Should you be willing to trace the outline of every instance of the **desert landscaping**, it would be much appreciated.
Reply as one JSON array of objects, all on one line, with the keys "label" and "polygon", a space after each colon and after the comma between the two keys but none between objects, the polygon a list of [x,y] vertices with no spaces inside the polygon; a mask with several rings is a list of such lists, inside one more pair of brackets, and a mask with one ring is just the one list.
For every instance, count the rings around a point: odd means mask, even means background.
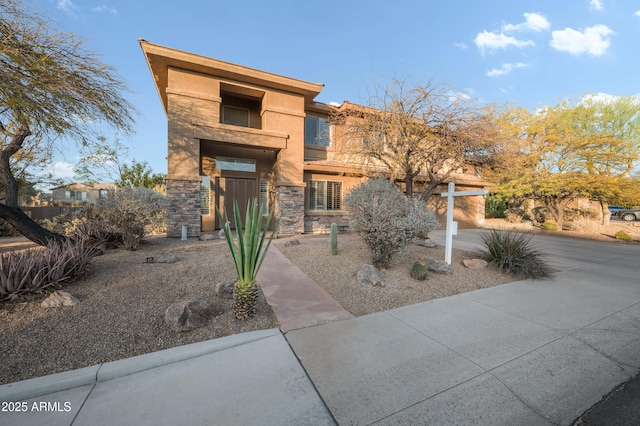
[{"label": "desert landscaping", "polygon": [[[77,298],[79,303],[74,307],[44,308],[40,304],[48,296],[41,294],[5,300],[0,303],[0,333],[3,343],[0,353],[5,361],[0,378],[0,383],[7,383],[124,358],[173,347],[248,331],[278,327],[278,322],[264,298],[260,297],[256,317],[242,322],[233,318],[230,299],[216,296],[216,284],[233,281],[236,275],[226,243],[217,239],[203,241],[193,238],[185,241],[158,235],[147,237],[137,251],[128,251],[121,248],[107,251],[94,259],[86,272],[72,281],[61,284],[62,289]],[[454,249],[451,275],[429,274],[425,281],[415,280],[408,275],[414,261],[425,258],[444,259],[444,248],[440,246],[433,248],[411,245],[398,255],[388,270],[383,270],[385,286],[364,288],[356,282],[356,272],[362,265],[370,262],[370,253],[356,234],[340,234],[338,256],[332,256],[327,234],[274,240],[273,245],[320,285],[351,314],[358,316],[513,281],[514,277],[488,269],[469,269],[462,265],[462,260],[472,258],[473,254]],[[184,332],[176,332],[165,324],[164,317],[167,306],[182,300],[204,301],[210,308],[211,318],[204,327]],[[614,241],[612,235],[622,226],[638,239],[640,227],[618,221],[600,233],[579,234],[562,232],[570,237],[577,236]],[[8,239],[5,245],[12,249],[20,249],[30,245],[22,239]],[[489,220],[487,226],[506,226],[503,221]],[[299,244],[286,244],[296,238]]]}]

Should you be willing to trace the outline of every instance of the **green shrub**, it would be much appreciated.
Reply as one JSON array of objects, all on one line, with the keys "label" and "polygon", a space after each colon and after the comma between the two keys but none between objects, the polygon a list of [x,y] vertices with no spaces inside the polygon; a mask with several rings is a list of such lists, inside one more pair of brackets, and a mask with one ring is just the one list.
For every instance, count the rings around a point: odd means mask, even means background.
[{"label": "green shrub", "polygon": [[350,215],[349,223],[352,227],[363,239],[373,254],[373,264],[377,267],[388,268],[393,255],[402,249],[415,238],[428,238],[428,233],[439,225],[433,213],[426,208],[426,204],[420,200],[407,198],[397,187],[387,180],[383,179],[370,179],[354,187],[345,197],[344,204]]},{"label": "green shrub", "polygon": [[555,222],[549,221],[545,221],[543,225],[543,229],[546,231],[558,231],[559,227],[557,223]]},{"label": "green shrub", "polygon": [[113,229],[122,235],[122,240],[125,248],[129,250],[137,250],[140,242],[145,234],[145,227],[151,226],[164,219],[168,203],[166,197],[153,190],[145,188],[119,188],[115,190],[110,190],[104,199],[99,200],[97,207],[98,214],[109,222]]},{"label": "green shrub", "polygon": [[617,232],[616,231],[615,238],[620,240],[630,242],[628,241],[633,241],[633,237],[625,231],[623,230],[621,230]]},{"label": "green shrub", "polygon": [[516,208],[512,208],[507,210],[506,209],[504,216],[507,222],[516,224],[520,223],[524,220],[525,216],[526,213],[524,209]]},{"label": "green shrub", "polygon": [[100,251],[96,246],[68,240],[62,243],[51,243],[46,247],[5,253],[0,256],[0,299],[27,293],[41,292],[47,288],[77,275],[83,271],[89,263]]},{"label": "green shrub", "polygon": [[485,217],[489,219],[490,218],[505,218],[505,212],[507,208],[505,201],[502,200],[494,195],[490,195],[486,198],[485,205]]},{"label": "green shrub", "polygon": [[420,261],[416,261],[412,266],[410,273],[410,276],[415,279],[420,280],[425,280],[427,276],[427,273],[428,269],[425,263]]},{"label": "green shrub", "polygon": [[538,279],[550,276],[551,270],[544,259],[543,255],[538,251],[532,247],[531,240],[532,236],[529,234],[500,230],[492,230],[481,235],[484,248],[476,253],[478,257],[488,262],[492,267],[504,272],[510,273],[520,278],[531,278]]}]

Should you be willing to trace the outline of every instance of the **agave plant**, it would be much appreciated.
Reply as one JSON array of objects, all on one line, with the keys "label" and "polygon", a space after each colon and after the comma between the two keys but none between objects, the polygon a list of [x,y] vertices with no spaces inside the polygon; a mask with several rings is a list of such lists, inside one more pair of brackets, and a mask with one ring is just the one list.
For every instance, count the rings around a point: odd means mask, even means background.
[{"label": "agave plant", "polygon": [[259,289],[256,281],[256,277],[266,255],[268,249],[275,234],[276,225],[265,245],[265,239],[273,217],[273,212],[272,208],[264,224],[257,198],[248,201],[244,224],[242,223],[240,209],[236,200],[234,204],[233,213],[237,235],[237,242],[233,239],[230,222],[226,220],[227,215],[226,210],[223,217],[217,209],[218,218],[223,225],[224,234],[231,253],[238,276],[238,280],[235,285],[233,295],[234,299],[233,308],[235,317],[239,319],[246,319],[255,315],[257,299],[259,294]]}]

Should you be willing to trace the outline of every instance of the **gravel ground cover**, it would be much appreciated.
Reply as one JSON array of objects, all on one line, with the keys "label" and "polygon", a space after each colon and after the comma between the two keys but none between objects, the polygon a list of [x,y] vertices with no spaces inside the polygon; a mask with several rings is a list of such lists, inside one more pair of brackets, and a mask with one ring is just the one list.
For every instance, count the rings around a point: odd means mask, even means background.
[{"label": "gravel ground cover", "polygon": [[[7,383],[124,358],[237,333],[277,327],[277,320],[263,297],[259,300],[257,317],[243,322],[233,319],[230,301],[218,298],[214,291],[215,284],[232,280],[236,277],[228,249],[224,241],[209,241],[169,239],[163,236],[147,237],[137,251],[111,250],[95,258],[84,275],[64,284],[64,289],[81,301],[76,307],[45,309],[39,306],[46,295],[36,295],[15,300],[0,302],[0,357],[4,361],[0,373],[0,383]],[[487,269],[478,270],[464,268],[461,259],[473,257],[469,253],[453,250],[453,271],[451,275],[438,275],[431,273],[426,281],[410,279],[409,272],[414,261],[424,258],[444,259],[444,247],[429,248],[412,245],[397,256],[390,269],[383,271],[387,283],[385,287],[363,288],[356,283],[355,273],[362,265],[371,261],[368,249],[355,235],[340,234],[338,256],[332,256],[328,237],[299,237],[300,245],[285,247],[286,239],[274,241],[274,245],[320,285],[350,312],[357,316],[513,281],[512,277]],[[222,309],[224,313],[212,319],[206,327],[178,334],[164,324],[164,312],[169,305],[182,299],[203,300]],[[615,224],[611,231],[579,235],[612,241],[613,231],[622,225],[638,237],[640,228],[625,224]],[[24,239],[11,238],[4,241],[0,238],[0,248],[18,250],[28,246]],[[165,254],[175,254],[179,260],[174,263],[148,263],[147,257],[156,259]]]}]

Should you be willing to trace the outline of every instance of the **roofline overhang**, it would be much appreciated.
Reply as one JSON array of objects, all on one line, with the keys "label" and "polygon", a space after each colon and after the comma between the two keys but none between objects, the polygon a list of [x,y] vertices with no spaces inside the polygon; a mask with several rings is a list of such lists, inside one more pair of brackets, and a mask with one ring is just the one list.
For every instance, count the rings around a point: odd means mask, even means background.
[{"label": "roofline overhang", "polygon": [[321,91],[324,85],[320,83],[312,83],[215,59],[192,53],[151,43],[143,39],[138,39],[153,78],[157,90],[166,113],[167,109],[167,98],[166,91],[168,83],[168,68],[173,67],[237,82],[288,92],[304,96],[306,104],[310,103]]}]

